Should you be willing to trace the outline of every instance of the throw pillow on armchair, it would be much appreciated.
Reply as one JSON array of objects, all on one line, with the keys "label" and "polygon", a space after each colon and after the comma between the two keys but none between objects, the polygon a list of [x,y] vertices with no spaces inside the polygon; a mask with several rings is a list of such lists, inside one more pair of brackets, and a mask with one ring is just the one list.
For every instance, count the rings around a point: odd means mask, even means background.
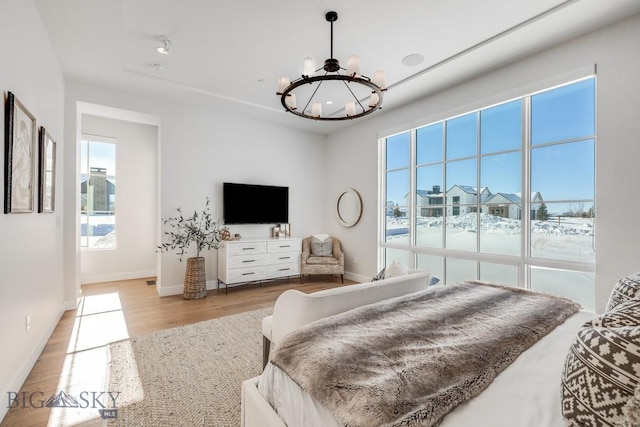
[{"label": "throw pillow on armchair", "polygon": [[327,237],[325,240],[321,240],[316,237],[312,237],[311,242],[311,254],[314,256],[332,256],[333,248],[333,242],[331,237]]}]

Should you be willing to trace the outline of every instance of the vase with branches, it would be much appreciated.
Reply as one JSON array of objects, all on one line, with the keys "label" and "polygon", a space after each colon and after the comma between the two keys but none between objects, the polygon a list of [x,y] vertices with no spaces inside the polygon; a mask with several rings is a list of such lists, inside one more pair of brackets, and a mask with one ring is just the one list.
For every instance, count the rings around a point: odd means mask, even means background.
[{"label": "vase with branches", "polygon": [[166,241],[157,248],[161,252],[175,251],[181,262],[192,244],[195,244],[196,256],[187,258],[187,266],[185,275],[184,294],[184,299],[198,299],[206,296],[206,279],[204,258],[199,255],[203,250],[218,249],[220,245],[220,235],[223,224],[219,221],[214,220],[210,210],[211,200],[207,197],[204,209],[200,211],[194,211],[193,215],[185,217],[182,212],[181,208],[177,208],[178,215],[161,219],[167,229],[163,232]]}]

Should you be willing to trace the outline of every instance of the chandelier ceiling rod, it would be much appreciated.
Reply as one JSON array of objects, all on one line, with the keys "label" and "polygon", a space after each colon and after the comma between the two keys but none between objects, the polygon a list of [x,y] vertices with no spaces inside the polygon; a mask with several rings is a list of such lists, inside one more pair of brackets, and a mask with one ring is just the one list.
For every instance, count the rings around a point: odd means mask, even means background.
[{"label": "chandelier ceiling rod", "polygon": [[330,19],[334,16],[329,14],[333,13],[332,12],[328,12],[326,16],[326,18],[330,23],[330,58],[333,58],[333,21],[334,23],[336,19],[337,21],[337,13],[333,12],[335,15],[335,19]]}]

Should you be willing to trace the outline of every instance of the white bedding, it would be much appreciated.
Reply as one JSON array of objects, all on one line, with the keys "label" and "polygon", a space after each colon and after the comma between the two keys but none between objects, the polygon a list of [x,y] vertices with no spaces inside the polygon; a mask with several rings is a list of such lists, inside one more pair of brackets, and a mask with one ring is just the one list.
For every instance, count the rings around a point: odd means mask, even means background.
[{"label": "white bedding", "polygon": [[[491,385],[478,396],[460,405],[443,419],[441,427],[460,427],[464,426],[489,427],[541,427],[567,426],[561,415],[560,379],[568,349],[579,327],[585,322],[596,316],[592,313],[580,312],[572,316],[516,359],[514,363],[497,376]],[[329,427],[341,425],[322,404],[316,401],[296,384],[283,372],[269,362],[259,381],[258,390],[277,412],[280,417],[289,427],[301,426],[310,427],[315,426]]]}]

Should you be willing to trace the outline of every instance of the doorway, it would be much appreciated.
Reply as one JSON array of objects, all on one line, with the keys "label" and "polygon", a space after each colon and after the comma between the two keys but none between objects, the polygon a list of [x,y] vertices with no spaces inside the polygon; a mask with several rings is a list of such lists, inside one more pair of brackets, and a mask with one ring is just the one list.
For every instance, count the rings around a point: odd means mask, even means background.
[{"label": "doorway", "polygon": [[76,240],[79,244],[78,289],[81,284],[156,277],[159,271],[158,258],[155,252],[159,227],[160,186],[159,173],[159,117],[92,104],[78,103],[78,117],[77,126],[79,165],[77,192],[79,210],[77,214]]}]

